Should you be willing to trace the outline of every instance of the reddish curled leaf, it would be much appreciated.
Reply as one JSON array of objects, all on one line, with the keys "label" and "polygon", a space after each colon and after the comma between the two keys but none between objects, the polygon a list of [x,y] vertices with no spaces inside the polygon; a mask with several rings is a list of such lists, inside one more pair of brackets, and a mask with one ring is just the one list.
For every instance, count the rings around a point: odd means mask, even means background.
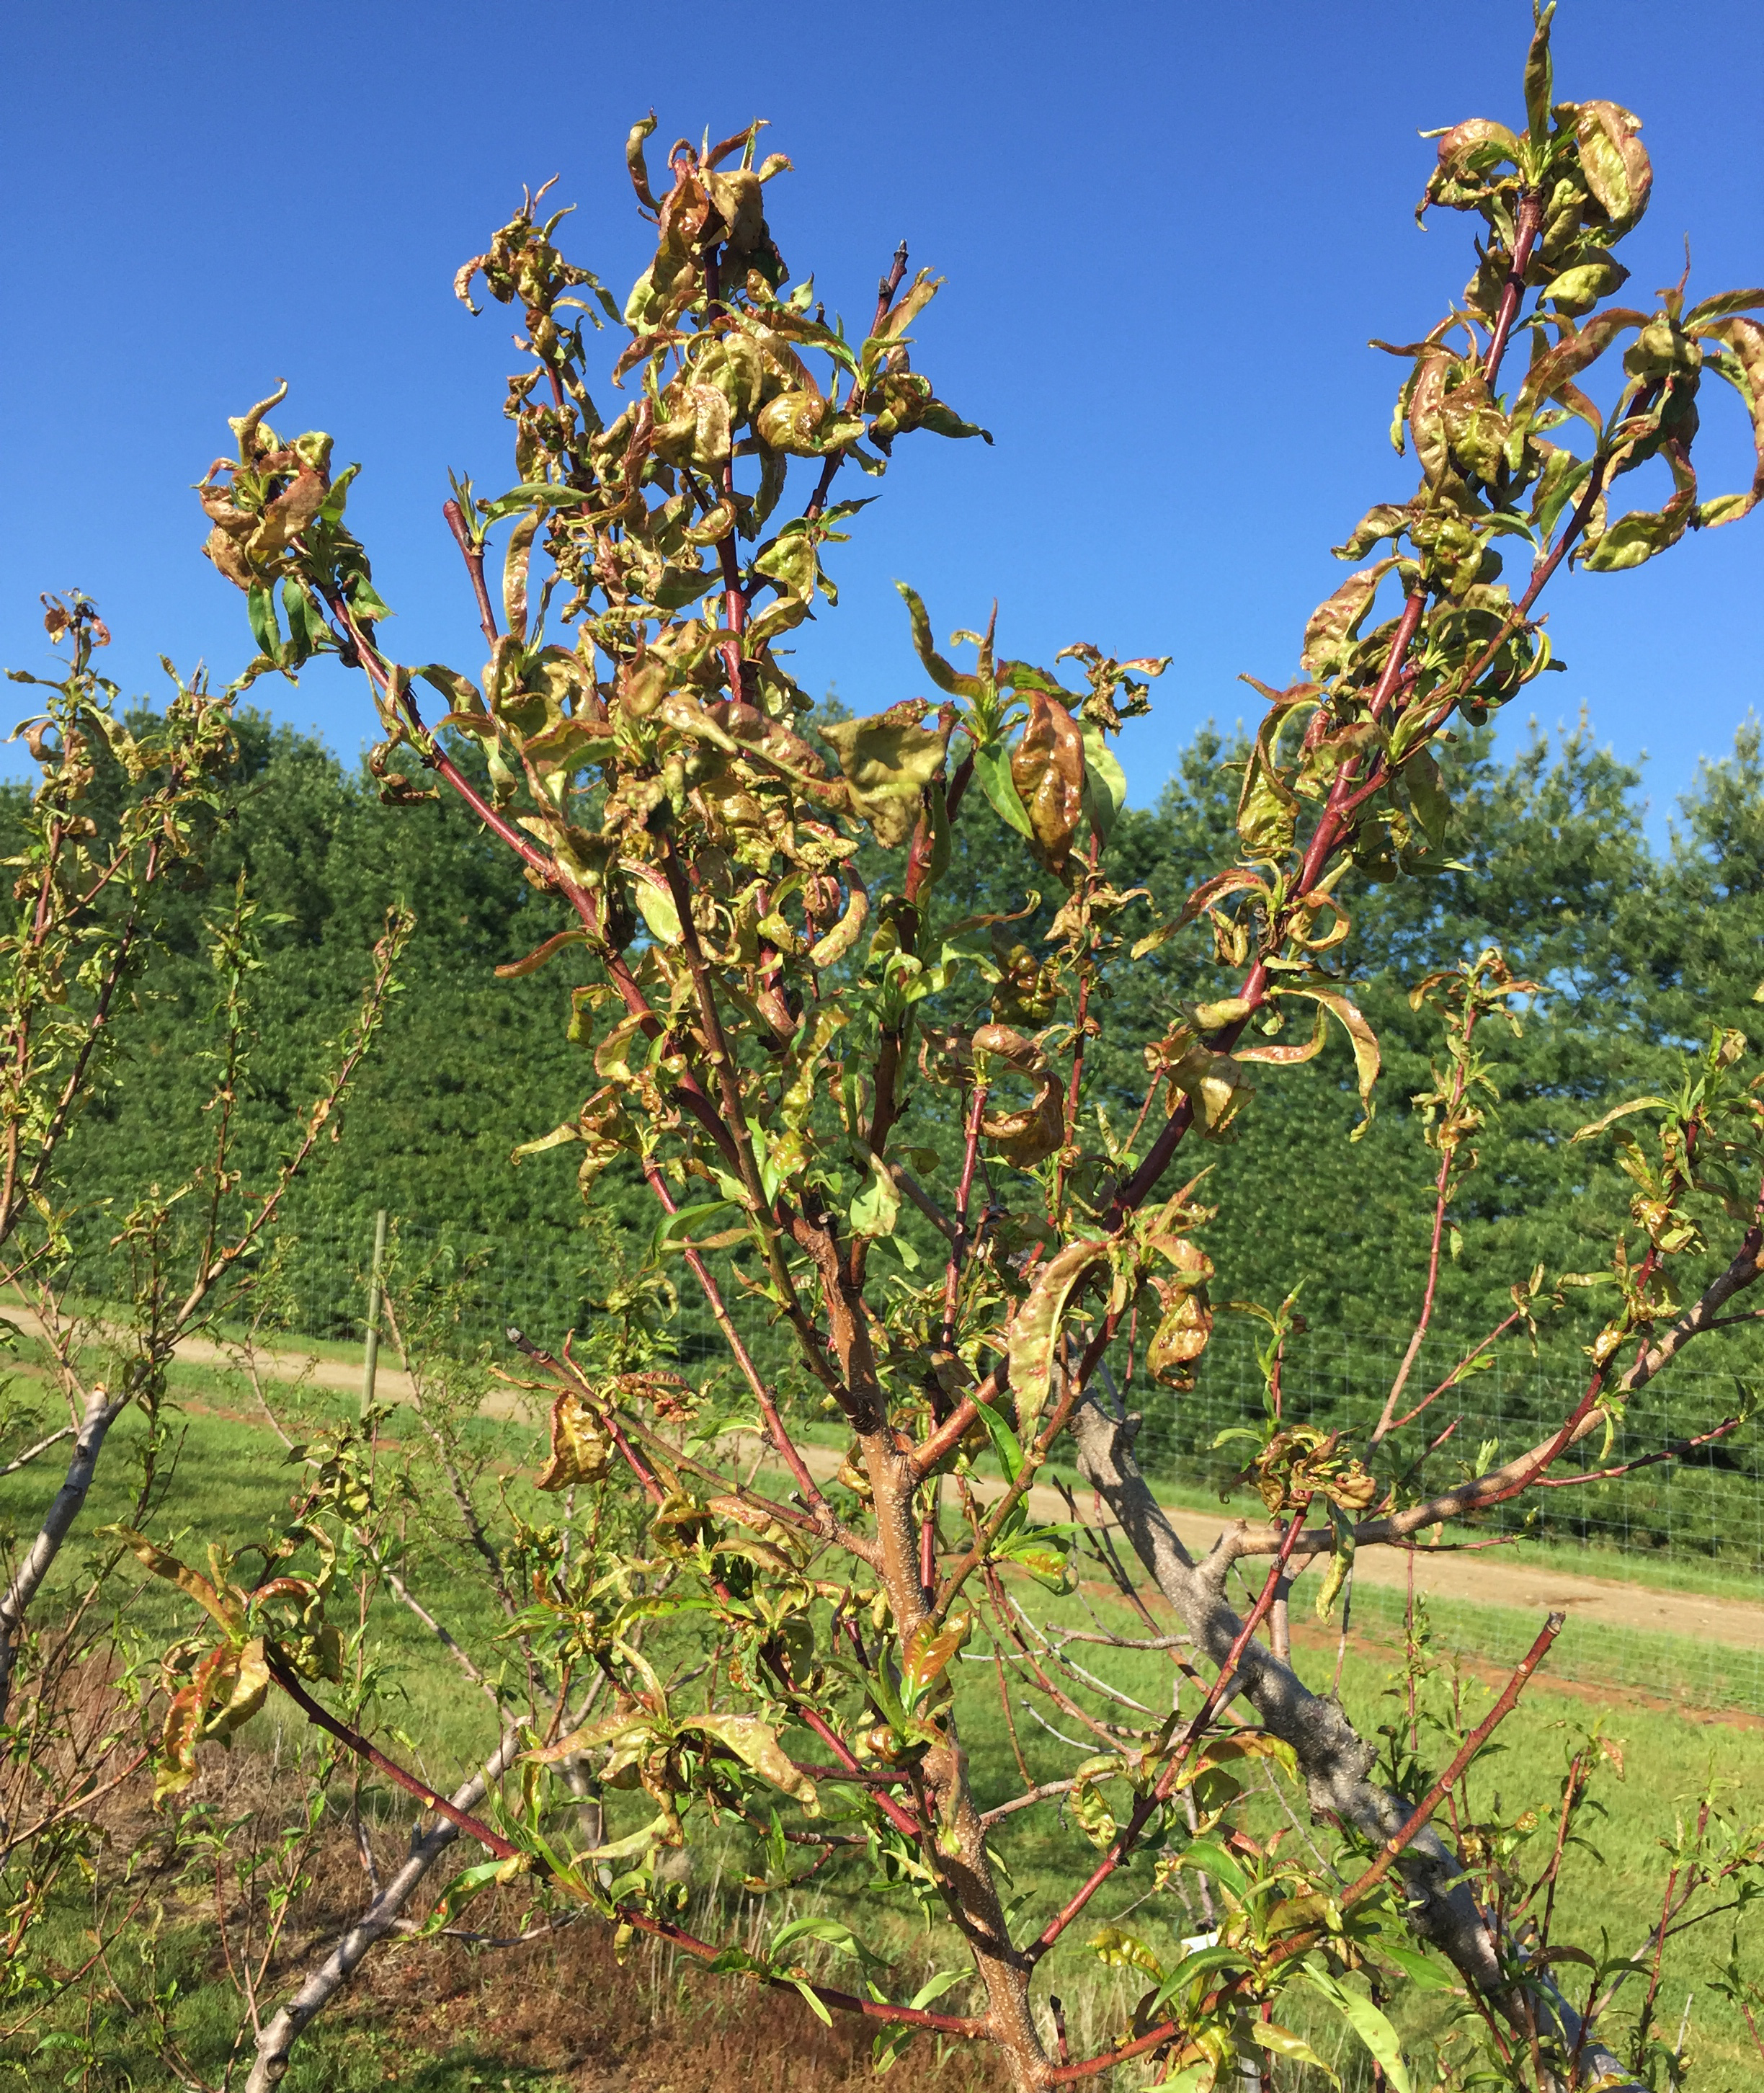
[{"label": "reddish curled leaf", "polygon": [[1306,628],[1300,661],[1308,674],[1324,682],[1341,670],[1363,620],[1373,603],[1380,583],[1398,563],[1394,557],[1382,559],[1348,577],[1312,614]]},{"label": "reddish curled leaf", "polygon": [[1061,1328],[1068,1303],[1074,1289],[1095,1267],[1107,1261],[1109,1246],[1105,1240],[1072,1242],[1059,1251],[1040,1270],[1030,1294],[1019,1308],[1010,1329],[1008,1347],[1010,1384],[1017,1404],[1018,1436],[1027,1441],[1045,1406],[1051,1384]]},{"label": "reddish curled leaf", "polygon": [[1010,762],[1010,778],[1029,821],[1031,841],[1043,862],[1057,873],[1064,869],[1083,808],[1085,777],[1084,745],[1081,732],[1063,704],[1039,689],[1031,695],[1029,718]]},{"label": "reddish curled leaf", "polygon": [[1017,1168],[1029,1168],[1061,1147],[1066,1133],[1062,1090],[1058,1077],[1048,1070],[1040,1049],[1011,1027],[990,1023],[976,1029],[971,1042],[971,1051],[1003,1063],[1010,1071],[1040,1084],[1036,1098],[1025,1107],[988,1113],[982,1120],[982,1133],[997,1145],[1005,1159]]},{"label": "reddish curled leaf", "polygon": [[1753,440],[1756,462],[1753,483],[1745,492],[1716,497],[1699,505],[1694,521],[1700,528],[1733,522],[1749,513],[1764,495],[1764,326],[1748,318],[1729,316],[1717,318],[1697,328],[1698,338],[1720,343],[1727,355],[1710,355],[1707,363],[1734,386],[1747,408]]},{"label": "reddish curled leaf", "polygon": [[162,1732],[159,1763],[156,1771],[153,1799],[155,1804],[187,1788],[197,1776],[197,1744],[207,1740],[229,1743],[231,1734],[260,1710],[271,1681],[262,1637],[243,1644],[225,1643],[202,1658],[189,1680],[171,1696]]},{"label": "reddish curled leaf", "polygon": [[901,1656],[901,1681],[904,1696],[910,1702],[917,1702],[942,1675],[969,1632],[971,1619],[966,1614],[956,1614],[940,1628],[930,1620],[921,1624],[908,1639]]}]

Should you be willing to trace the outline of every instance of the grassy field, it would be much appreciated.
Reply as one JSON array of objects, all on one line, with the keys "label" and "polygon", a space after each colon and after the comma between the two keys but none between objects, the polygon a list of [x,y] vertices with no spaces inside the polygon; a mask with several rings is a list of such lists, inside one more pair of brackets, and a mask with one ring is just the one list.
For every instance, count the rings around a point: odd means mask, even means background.
[{"label": "grassy field", "polygon": [[[349,1997],[297,2052],[288,2093],[395,2085],[436,2093],[504,2087],[534,2093],[618,2084],[638,2093],[731,2093],[759,2070],[784,2093],[867,2076],[868,2041],[820,2030],[793,2002],[707,1980],[640,1945],[619,1964],[603,1930],[587,1921],[521,1948],[396,1948],[379,1953]],[[1667,1863],[1658,1840],[1712,1779],[1735,1818],[1764,1820],[1764,1727],[1701,1710],[1651,1706],[1620,1687],[1560,1688],[1546,1679],[1532,1688],[1478,1775],[1507,1809],[1550,1806],[1571,1743],[1597,1719],[1623,1748],[1624,1778],[1604,1782],[1588,1850],[1572,1855],[1562,1883],[1567,1938],[1632,1948],[1653,1922]],[[218,1947],[209,1886],[179,1878],[156,1892],[155,1917],[114,1948],[118,1996],[163,1998],[162,2022],[99,2001],[86,2020],[41,2022],[0,2048],[0,2086],[61,2083],[63,2039],[70,2083],[103,2089],[169,2086],[166,2030],[197,2082],[218,2086],[242,2010]],[[228,1376],[180,1369],[177,1490],[194,1554],[260,1535],[288,1503],[297,1474]],[[413,1740],[425,1776],[447,1787],[491,1740],[493,1713],[408,1612],[383,1594],[370,1618],[386,1665],[382,1722]],[[1739,2017],[1706,1986],[1709,1968],[1727,1955],[1728,1920],[1669,1945],[1661,2012],[1675,2033],[1687,2002],[1696,2093],[1737,2093],[1758,2082]],[[946,1929],[854,1875],[767,1900],[765,1922],[811,1909],[832,1912],[899,1967],[897,1988],[958,1959]],[[229,1761],[217,1754],[194,1797],[221,1820],[271,1822],[290,1788],[284,1770],[312,1742],[286,1706],[268,1710]],[[1005,1821],[999,1844],[1025,1916],[1051,1908],[1095,1857],[1076,1827],[1041,1809]],[[1104,1969],[1087,1946],[1096,1926],[1075,1926],[1050,1960],[1049,1987],[1064,1997],[1075,2052],[1106,2043],[1144,1982]],[[322,1837],[292,1938],[300,1960],[365,1900],[344,1796],[337,1823]],[[492,1671],[501,1621],[481,1583],[434,1551],[417,1549],[405,1567],[413,1589]],[[1469,1702],[1485,1705],[1496,1661],[1531,1637],[1536,1623],[1490,1609],[1441,1606],[1431,1610],[1435,1647],[1465,1658]],[[1368,1608],[1342,1676],[1343,1701],[1366,1734],[1392,1718],[1399,1624]],[[1152,1889],[1144,1869],[1124,1871],[1096,1907],[1096,1924],[1121,1920],[1165,1957],[1199,1918]],[[961,1675],[962,1735],[1001,1800],[1017,1784],[991,1666],[973,1663]],[[729,1885],[750,1863],[731,1844],[711,1847],[690,1887],[697,1929],[724,1938],[752,1931],[762,1905]],[[63,1590],[84,1561],[92,1528],[128,1512],[142,1425],[120,1422],[59,1580]],[[525,1425],[479,1420],[468,1428],[507,1476],[512,1504],[556,1510],[529,1488],[540,1435]],[[33,1528],[57,1479],[54,1458],[0,1484],[0,1531]],[[370,1783],[361,1804],[382,1862],[400,1852],[411,1817],[403,1797]],[[1148,1706],[1168,1706],[1171,1673],[1160,1654],[1121,1653],[1110,1675]],[[992,2083],[969,2057],[910,2052],[903,2085]],[[142,1641],[190,1627],[188,1614],[153,1584],[124,1615]],[[1038,1779],[1070,1771],[1071,1751],[1018,1718],[1023,1750]],[[1301,1631],[1299,1668],[1326,1680],[1334,1643]],[[62,1916],[60,1949],[71,1962],[89,1915],[71,1905]],[[1741,1957],[1764,1970],[1764,1922],[1746,1915]],[[507,1892],[475,1925],[512,1931],[517,1904]],[[113,1836],[149,1843],[158,1835],[146,1818],[118,1820]],[[1421,2056],[1444,2025],[1437,2013],[1406,2030]],[[1364,2083],[1356,2051],[1338,2056],[1348,2085]],[[1270,1792],[1252,1806],[1273,1822],[1286,1808]],[[347,1407],[347,1398],[307,1398],[309,1407]],[[1319,2030],[1325,2055],[1342,2045]]]}]

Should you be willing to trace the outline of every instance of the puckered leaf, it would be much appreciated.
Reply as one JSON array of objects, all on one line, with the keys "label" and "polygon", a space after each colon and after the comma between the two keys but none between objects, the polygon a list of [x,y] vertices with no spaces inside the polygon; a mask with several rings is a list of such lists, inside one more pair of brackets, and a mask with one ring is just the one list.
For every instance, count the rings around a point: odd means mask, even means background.
[{"label": "puckered leaf", "polygon": [[1580,105],[1576,126],[1581,167],[1589,189],[1610,219],[1614,232],[1628,232],[1645,213],[1651,188],[1652,172],[1650,159],[1638,136],[1641,123],[1630,111],[1611,102],[1593,101]]},{"label": "puckered leaf", "polygon": [[551,1458],[534,1481],[541,1491],[553,1492],[598,1480],[607,1471],[612,1445],[594,1414],[577,1392],[566,1389],[554,1402],[551,1419]]},{"label": "puckered leaf", "polygon": [[1030,715],[1010,764],[1011,779],[1028,818],[1030,838],[1042,860],[1056,873],[1064,869],[1084,806],[1086,770],[1083,737],[1065,706],[1041,690],[1031,694]]},{"label": "puckered leaf", "polygon": [[690,1716],[679,1719],[677,1727],[682,1732],[694,1731],[722,1744],[767,1781],[798,1800],[811,1815],[819,1813],[818,1794],[813,1780],[797,1769],[784,1750],[776,1731],[756,1716],[732,1713]]},{"label": "puckered leaf", "polygon": [[944,763],[952,723],[941,721],[932,730],[919,725],[928,708],[923,700],[911,700],[866,718],[833,722],[822,730],[834,749],[858,813],[868,822],[879,843],[886,848],[897,848],[909,841],[919,815],[922,793]]},{"label": "puckered leaf", "polygon": [[1109,1245],[1104,1241],[1083,1241],[1066,1245],[1040,1270],[1030,1294],[1018,1310],[1009,1337],[1010,1382],[1016,1399],[1019,1435],[1029,1438],[1046,1404],[1053,1376],[1059,1332],[1068,1302],[1076,1286],[1096,1266],[1107,1260]]}]

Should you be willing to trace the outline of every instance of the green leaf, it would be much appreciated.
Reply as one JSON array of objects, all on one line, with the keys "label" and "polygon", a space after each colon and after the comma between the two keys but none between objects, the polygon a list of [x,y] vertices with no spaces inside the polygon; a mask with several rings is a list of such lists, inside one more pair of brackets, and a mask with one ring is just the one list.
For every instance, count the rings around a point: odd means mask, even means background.
[{"label": "green leaf", "polygon": [[1100,841],[1106,843],[1126,800],[1128,783],[1122,765],[1106,744],[1101,730],[1090,721],[1080,719],[1078,722],[1083,739],[1086,773],[1086,803],[1093,828]]},{"label": "green leaf", "polygon": [[700,1224],[716,1216],[734,1209],[735,1202],[727,1199],[715,1199],[682,1207],[664,1218],[653,1237],[651,1262],[657,1261],[668,1249],[682,1246],[690,1242]]},{"label": "green leaf", "polygon": [[986,797],[1001,819],[1027,838],[1031,834],[1030,821],[1011,774],[1010,748],[1001,741],[975,750],[973,757],[974,773]]},{"label": "green leaf", "polygon": [[1000,1410],[975,1398],[975,1405],[992,1441],[1008,1483],[1014,1483],[1024,1464],[1020,1441]]},{"label": "green leaf", "polygon": [[280,665],[284,649],[271,590],[262,584],[254,584],[248,590],[248,621],[260,651],[273,662]]},{"label": "green leaf", "polygon": [[1208,2093],[1217,2082],[1217,2066],[1210,2059],[1201,2058],[1186,2065],[1177,2073],[1148,2090],[1148,2093]]},{"label": "green leaf", "polygon": [[[878,2076],[888,2071],[920,2030],[916,2027],[908,2026],[884,2030],[876,2038],[872,2053],[872,2069]],[[922,2011],[971,1972],[961,1970],[938,1973],[921,1987],[909,2002],[913,2009]]]},{"label": "green leaf", "polygon": [[1459,1987],[1454,1973],[1419,1949],[1403,1943],[1380,1939],[1376,1950],[1380,1956],[1393,1965],[1420,1988],[1425,1991],[1456,1990]]},{"label": "green leaf", "polygon": [[1345,2019],[1384,2071],[1394,2093],[1412,2093],[1412,2087],[1397,2033],[1386,2016],[1368,1998],[1347,1987],[1308,1961],[1299,1972]]},{"label": "green leaf", "polygon": [[1334,2085],[1340,2086],[1339,2076],[1299,2035],[1274,2022],[1250,2022],[1247,2031],[1250,2040],[1275,2054],[1285,2056],[1318,2070]]},{"label": "green leaf", "polygon": [[675,903],[666,888],[644,878],[633,878],[632,884],[636,906],[655,942],[671,948],[681,943],[682,927]]},{"label": "green leaf", "polygon": [[831,2015],[827,2008],[808,1983],[801,1978],[792,1977],[789,1980],[798,1991],[811,2010],[821,2022],[830,2028],[832,2025]]},{"label": "green leaf", "polygon": [[1204,1872],[1239,1900],[1248,1895],[1249,1880],[1239,1861],[1221,1845],[1212,1840],[1195,1840],[1182,1851],[1180,1866]]}]

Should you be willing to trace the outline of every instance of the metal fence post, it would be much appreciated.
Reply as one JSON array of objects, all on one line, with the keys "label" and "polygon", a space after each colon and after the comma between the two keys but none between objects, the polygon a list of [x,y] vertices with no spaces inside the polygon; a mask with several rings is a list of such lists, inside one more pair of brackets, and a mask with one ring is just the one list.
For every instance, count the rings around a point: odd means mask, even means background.
[{"label": "metal fence post", "polygon": [[373,1253],[370,1271],[363,1369],[361,1413],[365,1420],[374,1401],[382,1301],[383,1274],[387,1233],[387,1212],[383,1209],[376,1211]]}]

